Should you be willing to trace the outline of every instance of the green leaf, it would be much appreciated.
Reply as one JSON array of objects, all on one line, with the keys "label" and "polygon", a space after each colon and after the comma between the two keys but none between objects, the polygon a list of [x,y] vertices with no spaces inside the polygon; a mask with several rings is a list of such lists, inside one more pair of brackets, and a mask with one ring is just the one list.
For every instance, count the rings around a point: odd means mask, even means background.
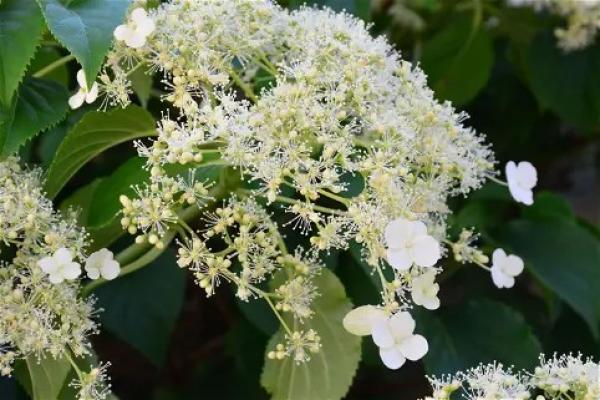
[{"label": "green leaf", "polygon": [[0,106],[9,107],[14,93],[23,77],[28,63],[33,56],[42,34],[43,20],[39,8],[34,0],[2,0],[0,4]]},{"label": "green leaf", "polygon": [[531,88],[542,106],[553,111],[566,121],[581,128],[590,129],[596,127],[600,124],[600,77],[598,73],[600,66],[600,45],[595,45],[585,49],[567,53],[558,48],[555,37],[550,34],[538,36],[526,51],[525,60],[527,73]]},{"label": "green leaf", "polygon": [[[62,54],[54,47],[43,46],[39,47],[28,68],[28,74],[32,75],[56,61],[62,58]],[[67,65],[63,64],[43,75],[44,79],[50,79],[58,82],[67,87],[69,83],[69,75]]]},{"label": "green leaf", "polygon": [[45,187],[47,194],[50,198],[54,197],[73,175],[87,162],[105,150],[120,143],[137,138],[155,134],[155,123],[152,115],[142,108],[135,106],[130,106],[125,109],[118,109],[108,112],[90,112],[81,119],[66,136],[59,147],[47,173],[47,178]]},{"label": "green leaf", "polygon": [[473,31],[471,18],[456,18],[447,24],[443,30],[439,32],[423,44],[422,67],[427,74],[430,85],[439,98],[451,101],[457,105],[462,105],[473,99],[486,84],[490,75],[494,60],[492,41],[487,31],[482,26]]},{"label": "green leaf", "polygon": [[135,69],[128,77],[131,83],[132,88],[134,92],[137,96],[142,106],[146,108],[149,100],[152,86],[153,82],[153,75],[147,72],[144,67]]},{"label": "green leaf", "polygon": [[68,107],[67,103],[69,94],[63,86],[53,81],[28,77],[19,89],[12,120],[2,126],[2,131],[5,135],[5,139],[1,154],[5,156],[13,153],[40,132],[46,130],[59,122],[65,117]]},{"label": "green leaf", "polygon": [[429,351],[423,360],[428,373],[438,376],[496,360],[507,365],[514,365],[517,369],[534,367],[542,350],[541,345],[521,315],[503,304],[486,300],[477,300],[448,311],[434,313],[419,310],[415,315],[417,320],[417,328],[429,341]]},{"label": "green leaf", "polygon": [[130,0],[73,0],[66,5],[58,0],[37,0],[41,8],[49,28],[52,33],[76,58],[82,66],[85,72],[87,81],[90,85],[94,80],[112,43],[114,29],[123,22]]},{"label": "green leaf", "polygon": [[35,356],[29,356],[26,361],[30,376],[30,381],[33,400],[44,400],[57,399],[64,385],[68,374],[71,369],[71,365],[68,360],[63,358],[55,359],[50,356],[43,358],[39,362]]},{"label": "green leaf", "polygon": [[168,250],[157,259],[147,266],[133,273],[126,275],[97,288],[94,292],[98,299],[98,306],[104,310],[100,315],[101,326],[112,333],[118,338],[129,344],[143,354],[156,366],[160,367],[164,362],[170,341],[170,338],[181,309],[185,288],[185,273],[176,264],[174,255]]},{"label": "green leaf", "polygon": [[513,251],[524,259],[529,271],[567,303],[585,320],[594,335],[598,338],[600,321],[600,296],[598,296],[598,287],[600,287],[600,242],[592,233],[575,223],[561,219],[556,219],[552,221],[534,220],[519,220],[509,223],[500,233],[498,239]]},{"label": "green leaf", "polygon": [[526,219],[548,221],[552,221],[558,219],[562,219],[566,221],[574,221],[575,215],[568,201],[562,196],[558,194],[549,192],[541,192],[536,195],[534,204],[524,208],[523,215]]},{"label": "green leaf", "polygon": [[[303,326],[304,330],[313,329],[317,331],[321,338],[322,347],[319,353],[313,354],[309,362],[298,364],[288,357],[281,361],[266,359],[261,382],[274,399],[298,400],[313,399],[340,399],[347,393],[357,369],[361,352],[361,339],[345,331],[342,325],[342,319],[353,306],[346,296],[343,286],[334,274],[325,268],[315,280],[316,285],[321,296],[316,299],[313,304],[314,316]],[[284,333],[281,329],[271,339],[267,347],[267,351],[273,348],[277,343],[284,342]]]}]

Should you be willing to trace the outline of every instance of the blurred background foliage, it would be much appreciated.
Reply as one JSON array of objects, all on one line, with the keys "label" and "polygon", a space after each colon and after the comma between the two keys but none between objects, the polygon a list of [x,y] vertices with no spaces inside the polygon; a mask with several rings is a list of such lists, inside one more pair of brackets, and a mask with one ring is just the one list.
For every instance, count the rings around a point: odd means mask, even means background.
[{"label": "blurred background foliage", "polygon": [[[313,3],[352,13],[372,24],[372,33],[387,36],[406,58],[421,65],[439,99],[451,101],[471,116],[466,123],[486,134],[497,155],[500,169],[507,160],[530,160],[539,170],[539,183],[534,206],[515,205],[505,188],[491,183],[466,199],[453,199],[452,234],[457,235],[463,227],[479,230],[487,251],[500,246],[525,258],[526,270],[512,290],[497,290],[486,272],[445,258],[440,310],[417,314],[417,329],[429,339],[430,351],[421,363],[409,363],[398,371],[389,371],[381,364],[371,340],[363,340],[363,359],[346,399],[415,399],[429,393],[424,374],[442,374],[494,359],[521,369],[535,365],[539,353],[577,352],[600,357],[600,44],[568,54],[557,48],[552,29],[563,21],[527,8],[509,8],[500,0],[321,0]],[[98,289],[102,333],[92,339],[99,359],[110,360],[113,389],[120,399],[261,399],[269,397],[260,384],[265,345],[277,327],[272,315],[260,303],[238,303],[225,286],[208,301],[189,277],[174,265],[174,257],[167,252],[149,267]],[[63,207],[89,200],[91,209],[107,211],[80,218],[91,230],[108,241],[121,233],[111,221],[119,203],[105,194],[127,191],[130,184],[145,179],[141,164],[129,142],[95,158],[76,174],[63,194],[77,190],[71,198],[58,197]],[[340,279],[355,305],[377,302],[378,288],[354,248],[347,252],[329,255],[327,265]],[[93,106],[70,114],[67,119],[29,142],[21,155],[28,161],[48,166],[66,132]],[[45,91],[61,98],[67,96],[61,85],[76,89],[71,66],[55,69],[40,89],[33,80],[21,90]],[[161,109],[152,80],[142,74],[133,82],[139,104],[154,112]],[[28,69],[33,72],[64,55],[54,48],[42,46]],[[26,398],[23,389],[12,380],[0,380],[0,398]],[[293,9],[305,1],[289,0],[281,4]],[[85,187],[91,176],[98,178]]]}]

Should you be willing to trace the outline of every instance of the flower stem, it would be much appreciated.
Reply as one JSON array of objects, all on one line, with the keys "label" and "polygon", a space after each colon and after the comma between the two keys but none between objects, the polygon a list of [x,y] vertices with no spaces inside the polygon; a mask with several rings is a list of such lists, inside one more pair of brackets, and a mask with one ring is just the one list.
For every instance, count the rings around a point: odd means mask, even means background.
[{"label": "flower stem", "polygon": [[256,103],[258,99],[251,87],[243,81],[235,71],[232,67],[229,72],[230,77],[232,78],[237,85],[237,86],[241,88],[245,95],[255,103]]},{"label": "flower stem", "polygon": [[32,75],[35,78],[39,78],[44,76],[51,72],[55,69],[75,59],[75,56],[71,54],[68,55],[63,57],[47,65],[36,72]]}]

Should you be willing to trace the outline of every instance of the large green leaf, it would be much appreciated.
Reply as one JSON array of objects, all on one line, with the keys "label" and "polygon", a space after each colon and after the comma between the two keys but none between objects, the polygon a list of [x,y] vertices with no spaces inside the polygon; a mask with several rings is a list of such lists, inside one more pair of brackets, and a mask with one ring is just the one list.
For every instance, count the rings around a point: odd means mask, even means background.
[{"label": "large green leaf", "polygon": [[445,312],[437,312],[438,316],[426,311],[420,311],[415,314],[417,318],[417,328],[427,339],[429,343],[429,351],[423,360],[428,373],[438,375],[457,372],[456,371],[496,360],[508,365],[513,365],[517,368],[530,368],[536,364],[539,355],[542,350],[539,342],[521,315],[505,305],[487,300],[478,300]]},{"label": "large green leaf", "polygon": [[487,83],[493,64],[494,56],[491,38],[483,27],[474,28],[470,18],[457,18],[446,25],[444,29],[423,44],[422,67],[427,74],[430,85],[439,98],[451,101],[458,105],[464,104],[472,100]]},{"label": "large green leaf", "polygon": [[542,106],[553,111],[566,121],[583,128],[594,128],[600,124],[600,77],[598,73],[600,69],[600,45],[595,45],[585,49],[567,53],[556,47],[556,39],[552,34],[539,36],[528,48],[525,59],[528,78],[533,91]]},{"label": "large green leaf", "polygon": [[38,133],[51,127],[59,122],[65,117],[68,107],[68,93],[63,86],[53,81],[34,78],[29,78],[20,86],[13,114],[11,120],[2,126],[0,136],[5,135],[5,141],[0,155],[8,155],[14,153],[24,144]]},{"label": "large green leaf", "polygon": [[14,93],[25,72],[28,63],[33,56],[42,34],[43,22],[39,8],[34,0],[2,0],[0,4],[0,106],[9,107]]},{"label": "large green leaf", "polygon": [[100,315],[101,326],[142,353],[154,364],[159,367],[163,364],[170,341],[171,334],[178,318],[183,301],[185,286],[185,273],[176,265],[174,255],[168,250],[149,265],[136,272],[126,275],[97,288],[94,292],[98,299],[98,306],[104,310]]},{"label": "large green leaf", "polygon": [[[281,361],[266,359],[261,379],[261,383],[275,399],[297,400],[314,399],[341,399],[347,392],[357,369],[361,354],[360,337],[352,335],[345,331],[342,325],[342,320],[346,313],[353,307],[346,295],[343,286],[334,274],[325,268],[315,280],[316,285],[321,296],[314,301],[313,307],[315,314],[305,325],[303,329],[314,329],[320,334],[322,346],[320,352],[312,355],[311,360],[305,363],[298,364],[288,357]],[[281,329],[270,339],[267,350],[272,349],[277,343],[284,342],[284,333]]]},{"label": "large green leaf", "polygon": [[71,368],[69,361],[63,358],[55,359],[49,356],[45,357],[38,361],[36,357],[30,355],[26,360],[30,376],[31,393],[33,400],[44,400],[57,399],[65,383],[65,381]]},{"label": "large green leaf", "polygon": [[135,106],[130,106],[125,109],[118,109],[108,112],[91,112],[85,115],[73,129],[68,133],[59,147],[53,160],[48,170],[45,188],[49,197],[54,197],[73,175],[88,161],[105,150],[120,143],[137,138],[155,134],[155,123],[152,115],[142,108]]},{"label": "large green leaf", "polygon": [[573,221],[569,221],[564,218],[557,218],[553,220],[519,220],[511,222],[500,232],[499,239],[504,243],[515,253],[524,258],[528,270],[573,308],[586,321],[594,335],[598,338],[600,323],[600,297],[597,292],[600,285],[600,242],[593,234]]},{"label": "large green leaf", "polygon": [[76,58],[83,67],[88,83],[93,82],[113,41],[113,32],[117,25],[122,23],[130,0],[74,0],[66,4],[58,0],[37,0],[42,10],[48,26],[52,33]]}]

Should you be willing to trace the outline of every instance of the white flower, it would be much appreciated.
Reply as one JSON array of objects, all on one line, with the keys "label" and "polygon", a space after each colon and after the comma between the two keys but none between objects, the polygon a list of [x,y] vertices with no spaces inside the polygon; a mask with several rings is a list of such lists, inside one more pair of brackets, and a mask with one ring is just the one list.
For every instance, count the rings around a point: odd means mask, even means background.
[{"label": "white flower", "polygon": [[77,278],[81,272],[80,264],[72,260],[72,254],[67,248],[61,247],[51,256],[45,257],[38,261],[38,265],[42,270],[44,272],[48,274],[50,282],[55,283],[60,283],[65,280],[72,280]]},{"label": "white flower", "polygon": [[388,247],[387,252],[387,261],[393,267],[399,270],[406,270],[410,268],[413,263],[422,267],[430,267],[434,265],[440,257],[440,247],[438,242],[431,236],[427,234],[427,227],[423,222],[417,221],[411,221],[400,218],[390,222],[385,229],[385,239]]},{"label": "white flower", "polygon": [[399,369],[407,359],[415,361],[423,357],[428,352],[428,343],[422,335],[414,335],[415,321],[408,312],[399,312],[389,318],[384,311],[371,305],[365,305],[348,312],[343,321],[344,328],[349,332],[356,335],[363,336],[371,334],[375,343],[379,348],[382,361],[389,369]]},{"label": "white flower", "polygon": [[132,48],[139,48],[145,45],[147,37],[154,31],[155,27],[154,21],[150,18],[148,16],[145,9],[141,8],[135,8],[132,12],[128,23],[117,26],[114,31],[115,38],[120,41],[125,41],[126,45]]},{"label": "white flower", "polygon": [[499,288],[510,288],[514,286],[515,281],[514,277],[518,276],[523,271],[524,265],[523,260],[519,257],[515,255],[507,255],[503,249],[496,249],[492,255],[492,262],[491,273],[494,284]]},{"label": "white flower", "polygon": [[510,161],[506,164],[505,171],[510,192],[513,198],[518,202],[528,205],[533,204],[533,194],[532,189],[537,185],[537,172],[534,166],[530,163],[526,161],[521,162],[517,165],[514,161]]},{"label": "white flower", "polygon": [[86,78],[83,69],[80,69],[77,74],[77,81],[80,87],[77,93],[70,97],[68,103],[72,109],[76,109],[80,107],[84,101],[89,104],[93,103],[96,99],[98,95],[98,86],[97,82],[94,82],[91,88],[88,89]]},{"label": "white flower", "polygon": [[85,265],[85,269],[89,278],[94,279],[98,279],[100,276],[107,280],[111,280],[117,277],[120,271],[120,265],[113,257],[113,253],[107,249],[104,248],[91,254],[87,259]]},{"label": "white flower", "polygon": [[372,328],[372,334],[373,340],[379,348],[380,356],[384,364],[391,369],[398,369],[405,363],[406,359],[413,361],[419,360],[428,352],[428,344],[426,339],[420,335],[414,335],[415,322],[411,315],[407,312],[399,312],[388,319],[381,321],[377,321]]},{"label": "white flower", "polygon": [[371,305],[364,305],[356,308],[350,311],[343,319],[343,325],[346,330],[351,333],[358,336],[366,336],[371,334],[372,328],[376,322],[386,320],[388,315],[381,309]]},{"label": "white flower", "polygon": [[434,270],[430,270],[425,273],[417,277],[412,280],[412,290],[411,292],[412,298],[415,304],[420,305],[430,310],[434,310],[440,307],[440,301],[436,294],[439,292],[439,285],[435,281],[436,272]]}]

